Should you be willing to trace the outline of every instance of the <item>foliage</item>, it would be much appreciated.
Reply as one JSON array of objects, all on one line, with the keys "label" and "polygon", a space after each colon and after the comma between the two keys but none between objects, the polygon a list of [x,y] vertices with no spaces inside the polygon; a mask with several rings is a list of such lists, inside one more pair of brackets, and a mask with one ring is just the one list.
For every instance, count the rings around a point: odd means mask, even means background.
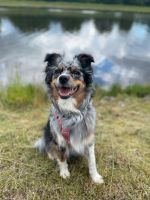
[{"label": "foliage", "polygon": [[[33,85],[29,84],[25,85],[21,83],[21,82],[18,77],[17,79],[6,88],[1,88],[0,97],[0,103],[4,105],[14,107],[16,108],[28,106],[40,106],[40,104],[47,103],[48,101],[47,93],[43,87],[39,85]],[[111,97],[116,97],[119,95],[135,96],[139,97],[143,97],[149,95],[150,95],[150,85],[131,85],[124,89],[119,85],[116,85],[118,84],[112,86],[109,90],[106,90],[101,87],[97,85],[93,88],[95,88],[94,96],[96,100],[102,98],[106,96]]]},{"label": "foliage", "polygon": [[[111,5],[107,3],[102,3],[94,1],[90,1],[88,2],[84,1],[78,2],[80,1],[72,1],[68,0],[64,1],[51,1],[33,0],[0,0],[0,6],[3,7],[21,8],[51,8],[56,9],[54,8],[73,10],[77,10],[88,9],[100,11],[122,12],[127,12],[146,13],[150,13],[150,10],[149,3],[142,4],[143,6],[134,5],[120,4],[117,3],[117,4],[111,2]],[[35,13],[35,9],[34,10]]]},{"label": "foliage", "polygon": [[5,105],[7,105],[19,108],[20,107],[22,107],[30,105],[35,105],[35,106],[39,104],[39,105],[44,102],[45,103],[47,99],[47,97],[46,93],[43,88],[44,87],[39,86],[35,86],[30,84],[26,85],[22,84],[19,79],[15,79],[17,80],[11,84],[6,88],[2,88],[0,94],[0,101]]},{"label": "foliage", "polygon": [[[64,2],[79,2],[92,3],[96,3],[111,4],[117,4],[132,5],[150,5],[150,1],[148,0],[64,0]],[[63,2],[62,0],[46,0],[44,1],[51,2],[59,2],[57,1]],[[40,0],[34,0],[37,1],[42,1]]]},{"label": "foliage", "polygon": [[149,95],[150,95],[150,85],[142,85],[134,84],[136,85],[131,85],[123,89],[120,85],[116,84],[114,85],[108,90],[102,89],[101,87],[97,86],[96,87],[96,96],[102,97],[107,96],[111,96],[115,97],[119,95],[127,95],[132,96],[143,97]]},{"label": "foliage", "polygon": [[133,95],[139,97],[143,97],[147,95],[150,95],[150,85],[147,85],[143,87],[142,85],[135,85],[131,86],[128,86],[125,90],[125,92],[129,95]]}]

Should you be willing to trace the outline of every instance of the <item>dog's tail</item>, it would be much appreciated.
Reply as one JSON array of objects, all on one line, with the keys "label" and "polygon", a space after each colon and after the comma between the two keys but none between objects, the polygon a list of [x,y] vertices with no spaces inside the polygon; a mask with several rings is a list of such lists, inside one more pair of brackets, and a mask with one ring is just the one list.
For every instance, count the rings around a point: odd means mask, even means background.
[{"label": "dog's tail", "polygon": [[45,142],[43,137],[40,138],[35,142],[34,147],[41,153],[46,153],[46,147]]}]

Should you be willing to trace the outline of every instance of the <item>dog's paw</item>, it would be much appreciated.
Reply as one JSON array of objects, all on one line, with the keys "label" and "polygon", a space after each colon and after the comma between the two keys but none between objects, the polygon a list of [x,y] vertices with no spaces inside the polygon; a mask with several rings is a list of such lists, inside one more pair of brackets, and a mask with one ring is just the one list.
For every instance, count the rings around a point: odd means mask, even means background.
[{"label": "dog's paw", "polygon": [[61,177],[65,179],[69,177],[70,177],[70,171],[69,173],[68,169],[63,169],[65,170],[61,170],[60,175]]},{"label": "dog's paw", "polygon": [[94,183],[99,184],[103,184],[104,182],[103,177],[99,174],[97,173],[91,176],[91,177]]}]

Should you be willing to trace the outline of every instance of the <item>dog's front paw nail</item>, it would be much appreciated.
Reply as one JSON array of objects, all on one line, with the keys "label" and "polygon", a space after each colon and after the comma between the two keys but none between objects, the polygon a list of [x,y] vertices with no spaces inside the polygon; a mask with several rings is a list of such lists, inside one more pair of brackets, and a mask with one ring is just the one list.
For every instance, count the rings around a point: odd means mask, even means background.
[{"label": "dog's front paw nail", "polygon": [[64,170],[60,172],[60,176],[65,179],[69,177],[70,177],[70,172],[68,170]]},{"label": "dog's front paw nail", "polygon": [[105,183],[104,182],[103,177],[97,173],[98,174],[93,175],[92,178],[93,182],[99,184]]}]

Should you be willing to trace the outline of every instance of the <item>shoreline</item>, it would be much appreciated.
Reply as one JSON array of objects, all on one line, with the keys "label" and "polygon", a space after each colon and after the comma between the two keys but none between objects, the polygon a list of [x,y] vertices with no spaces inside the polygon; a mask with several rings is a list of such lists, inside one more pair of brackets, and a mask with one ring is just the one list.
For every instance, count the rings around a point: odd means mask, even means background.
[{"label": "shoreline", "polygon": [[76,11],[81,11],[86,10],[90,12],[91,11],[100,12],[104,11],[109,12],[118,12],[135,13],[139,13],[146,14],[150,13],[150,7],[138,6],[133,6],[119,5],[105,4],[87,3],[75,3],[57,2],[46,2],[38,1],[40,2],[22,1],[13,1],[13,2],[9,0],[3,1],[0,0],[0,8],[26,8],[45,9],[53,9],[56,13],[58,9],[63,11],[67,10]]}]

